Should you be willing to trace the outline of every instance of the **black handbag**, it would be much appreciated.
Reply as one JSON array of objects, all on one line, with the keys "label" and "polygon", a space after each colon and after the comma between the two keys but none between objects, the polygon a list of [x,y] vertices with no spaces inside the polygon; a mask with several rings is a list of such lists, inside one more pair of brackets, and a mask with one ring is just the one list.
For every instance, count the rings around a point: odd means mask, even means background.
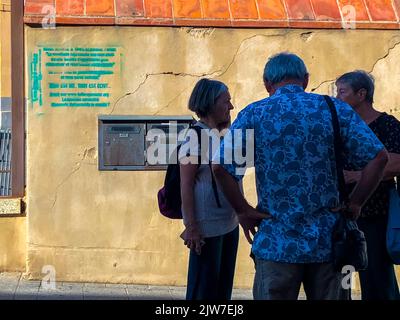
[{"label": "black handbag", "polygon": [[356,222],[346,219],[342,213],[334,228],[332,239],[332,245],[333,261],[336,271],[342,272],[344,266],[352,266],[355,271],[365,270],[368,266],[367,246],[365,237],[363,232],[359,230]]},{"label": "black handbag", "polygon": [[[340,216],[335,225],[332,236],[332,251],[334,267],[338,272],[342,272],[344,266],[352,266],[355,271],[365,270],[368,266],[367,245],[364,233],[358,229],[358,226],[356,222],[345,217],[344,212],[339,212]],[[342,149],[339,125],[336,109],[333,102],[329,96],[324,96],[327,103],[330,109],[332,119],[334,135],[334,145],[339,194],[339,199],[341,204],[348,202],[348,196],[345,190],[345,183],[343,171],[344,165],[343,167]]]}]

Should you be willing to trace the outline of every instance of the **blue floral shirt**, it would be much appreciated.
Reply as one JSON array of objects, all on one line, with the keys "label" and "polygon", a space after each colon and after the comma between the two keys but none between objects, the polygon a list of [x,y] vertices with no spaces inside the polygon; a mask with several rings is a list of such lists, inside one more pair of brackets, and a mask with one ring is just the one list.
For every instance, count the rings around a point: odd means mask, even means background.
[{"label": "blue floral shirt", "polygon": [[[251,104],[241,111],[229,130],[235,140],[235,132],[243,132],[241,136],[242,146],[237,139],[233,145],[224,139],[219,153],[222,166],[239,181],[243,176],[243,172],[238,173],[239,164],[234,161],[225,161],[229,152],[245,154],[246,143],[254,143],[254,164],[255,169],[258,204],[257,208],[262,212],[269,212],[273,219],[263,219],[253,241],[252,252],[258,259],[290,263],[316,263],[331,261],[331,238],[332,230],[338,215],[329,210],[338,204],[338,195],[333,140],[333,131],[331,115],[323,96],[304,92],[300,86],[288,85],[278,89],[273,96]],[[384,147],[371,130],[349,105],[333,98],[338,115],[342,140],[346,161],[356,168],[361,169],[381,151]],[[254,138],[247,138],[244,132],[246,129],[254,129]]]}]

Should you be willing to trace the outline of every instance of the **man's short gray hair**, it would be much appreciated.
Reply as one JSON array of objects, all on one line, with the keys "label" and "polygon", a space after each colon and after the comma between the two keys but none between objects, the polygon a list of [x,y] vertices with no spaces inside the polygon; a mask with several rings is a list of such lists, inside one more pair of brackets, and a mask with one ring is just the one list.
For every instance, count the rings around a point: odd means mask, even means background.
[{"label": "man's short gray hair", "polygon": [[228,87],[223,83],[219,81],[203,78],[197,82],[191,94],[188,105],[189,109],[194,112],[200,117],[206,117],[210,112],[215,104],[217,99],[223,92],[228,91]]},{"label": "man's short gray hair", "polygon": [[357,93],[359,90],[364,89],[366,90],[366,100],[371,103],[373,103],[375,86],[374,84],[375,80],[373,76],[362,70],[355,70],[355,71],[344,74],[337,79],[336,83],[340,82],[348,84],[352,89],[354,93]]},{"label": "man's short gray hair", "polygon": [[293,53],[285,52],[284,52],[271,56],[265,66],[263,78],[264,78],[264,81],[268,81],[272,84],[276,84],[281,82],[285,80],[304,80],[308,73],[306,66],[302,59]]}]

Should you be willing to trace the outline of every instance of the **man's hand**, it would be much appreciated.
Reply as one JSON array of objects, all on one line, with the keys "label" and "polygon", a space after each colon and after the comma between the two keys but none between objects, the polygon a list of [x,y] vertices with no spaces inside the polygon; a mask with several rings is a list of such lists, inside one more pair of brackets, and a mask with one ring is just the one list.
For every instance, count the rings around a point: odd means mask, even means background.
[{"label": "man's hand", "polygon": [[356,183],[360,180],[361,176],[361,171],[350,171],[344,170],[343,173],[344,173],[345,183],[348,184]]},{"label": "man's hand", "polygon": [[360,215],[361,211],[361,206],[354,204],[350,203],[347,205],[343,205],[339,207],[335,208],[330,211],[335,212],[339,212],[340,210],[342,214],[348,219],[353,220],[357,220]]},{"label": "man's hand", "polygon": [[252,244],[253,242],[252,237],[251,239],[250,232],[254,238],[255,233],[257,232],[256,227],[258,227],[261,222],[262,218],[263,219],[271,218],[271,215],[269,214],[262,213],[253,208],[249,206],[246,210],[247,211],[236,213],[238,214],[239,222],[243,229],[246,238],[249,243]]}]

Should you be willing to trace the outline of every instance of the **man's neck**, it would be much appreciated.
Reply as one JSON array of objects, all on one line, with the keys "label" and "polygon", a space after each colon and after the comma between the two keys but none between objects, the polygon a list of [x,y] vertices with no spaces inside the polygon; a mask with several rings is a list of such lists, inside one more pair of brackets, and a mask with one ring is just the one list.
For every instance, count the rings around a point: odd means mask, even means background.
[{"label": "man's neck", "polygon": [[274,85],[273,84],[272,90],[273,91],[269,92],[271,97],[279,88],[289,85],[295,85],[299,86],[303,88],[303,82],[301,81],[292,80],[288,80],[286,81],[282,81]]},{"label": "man's neck", "polygon": [[288,80],[287,81],[283,81],[274,85],[274,87],[275,91],[281,87],[289,85],[296,85],[302,87],[303,87],[303,83],[302,81]]}]

